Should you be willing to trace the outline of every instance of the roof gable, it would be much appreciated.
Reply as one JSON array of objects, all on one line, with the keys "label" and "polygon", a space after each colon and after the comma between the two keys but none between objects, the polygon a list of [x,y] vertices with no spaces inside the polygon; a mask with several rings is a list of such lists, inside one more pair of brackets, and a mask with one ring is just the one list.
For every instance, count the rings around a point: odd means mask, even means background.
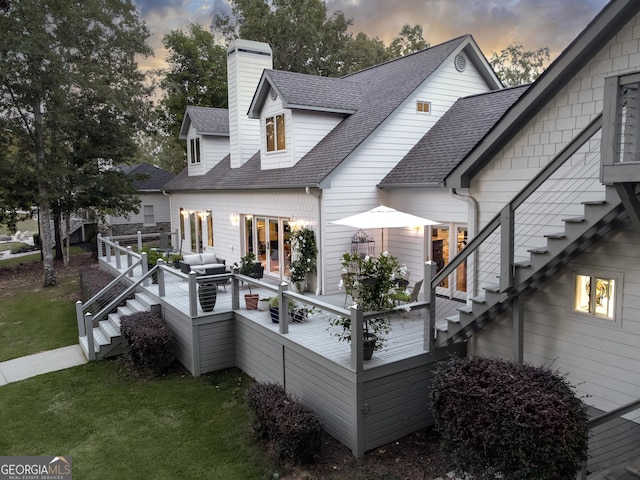
[{"label": "roof gable", "polygon": [[227,109],[193,106],[187,106],[179,134],[179,139],[186,139],[191,126],[193,126],[198,135],[229,136],[229,114]]},{"label": "roof gable", "polygon": [[379,187],[408,186],[423,186],[440,185],[455,166],[461,162],[493,126],[527,89],[528,85],[469,96],[459,99],[451,107],[381,182]]}]

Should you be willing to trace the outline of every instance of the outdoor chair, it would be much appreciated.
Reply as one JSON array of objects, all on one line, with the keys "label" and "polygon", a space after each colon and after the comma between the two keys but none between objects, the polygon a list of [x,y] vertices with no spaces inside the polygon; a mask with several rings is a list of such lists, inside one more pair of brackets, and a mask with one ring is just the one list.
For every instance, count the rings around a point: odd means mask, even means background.
[{"label": "outdoor chair", "polygon": [[418,301],[418,296],[424,280],[419,280],[414,286],[411,291],[410,294],[406,293],[397,293],[392,295],[391,297],[396,304],[403,303],[413,303]]}]

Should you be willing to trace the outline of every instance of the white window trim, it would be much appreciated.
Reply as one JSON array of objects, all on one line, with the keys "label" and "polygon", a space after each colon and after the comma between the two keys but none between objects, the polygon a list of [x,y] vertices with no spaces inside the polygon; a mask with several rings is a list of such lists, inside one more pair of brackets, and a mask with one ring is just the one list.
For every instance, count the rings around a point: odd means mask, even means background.
[{"label": "white window trim", "polygon": [[[265,139],[265,151],[267,155],[280,154],[287,151],[287,147],[289,143],[287,136],[287,115],[283,112],[279,112],[265,117],[264,131]],[[278,140],[277,117],[283,116],[284,127],[285,133],[285,148],[281,149],[278,149]],[[267,121],[268,123],[269,119],[273,119],[274,137],[274,150],[268,150]]]},{"label": "white window trim", "polygon": [[[143,226],[154,226],[156,225],[155,212],[154,205],[152,204],[146,204],[148,205],[143,205],[142,211],[143,221]],[[153,223],[147,223],[146,218],[147,220],[147,216],[153,216]],[[146,206],[151,208],[151,215],[147,215],[145,211]]]},{"label": "white window trim", "polygon": [[[190,164],[196,165],[201,164],[202,150],[202,142],[200,141],[200,137],[192,137],[189,142],[189,156]],[[197,152],[196,158],[194,158],[194,154]],[[197,149],[196,147],[197,144]]]},{"label": "white window trim", "polygon": [[[596,323],[601,326],[606,326],[618,328],[622,328],[622,308],[624,280],[624,273],[609,271],[586,267],[577,269],[571,271],[569,280],[568,309],[569,315],[572,319],[592,324]],[[615,281],[614,304],[614,311],[612,319],[591,313],[587,313],[576,311],[574,307],[575,303],[576,287],[576,277],[577,275],[607,279],[611,279]]]},{"label": "white window trim", "polygon": [[[427,115],[431,115],[431,111],[432,107],[431,102],[426,101],[422,100],[417,100],[416,103],[416,113],[421,114]],[[428,110],[427,112],[418,110],[418,106],[421,104],[428,105]]]}]

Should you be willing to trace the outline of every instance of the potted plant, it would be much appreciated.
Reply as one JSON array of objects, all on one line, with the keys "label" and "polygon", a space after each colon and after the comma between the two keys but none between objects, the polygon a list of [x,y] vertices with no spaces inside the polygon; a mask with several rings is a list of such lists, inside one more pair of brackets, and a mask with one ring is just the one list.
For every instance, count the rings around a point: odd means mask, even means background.
[{"label": "potted plant", "polygon": [[[361,256],[356,253],[345,253],[342,258],[343,273],[353,276],[353,288],[357,290],[357,295],[354,300],[366,314],[363,325],[365,348],[365,354],[371,353],[382,348],[390,329],[389,311],[394,307],[393,296],[398,290],[396,279],[404,277],[407,269],[399,263],[396,257],[384,252],[377,257]],[[330,320],[331,325],[342,328],[336,335],[340,341],[351,341],[351,317],[337,317]],[[377,312],[376,316],[367,315],[371,312]],[[365,360],[372,357],[366,355]]]},{"label": "potted plant", "polygon": [[280,297],[276,296],[270,298],[268,304],[269,311],[270,315],[270,317],[273,323],[279,323],[279,298]]},{"label": "potted plant", "polygon": [[[240,264],[239,273],[246,276],[251,276],[255,270],[256,257],[254,253],[250,252],[240,258],[241,263]],[[251,293],[251,289],[249,294],[245,294],[245,304],[247,309],[257,309],[259,299],[259,295]]]},{"label": "potted plant", "polygon": [[296,291],[301,294],[307,289],[308,274],[314,274],[317,270],[316,264],[317,248],[315,237],[315,233],[310,229],[304,226],[301,226],[293,229],[290,239],[292,260],[291,262],[289,278]]},{"label": "potted plant", "polygon": [[[143,247],[142,252],[146,253],[147,263],[148,269],[150,270],[157,265],[158,260],[161,259],[165,260],[165,258],[160,250],[153,248],[147,247]],[[158,281],[157,272],[152,273],[152,283],[156,284]]]},{"label": "potted plant", "polygon": [[264,298],[260,298],[257,306],[258,310],[263,311],[267,311],[269,306],[269,302],[271,298],[272,297],[268,297]]},{"label": "potted plant", "polygon": [[215,306],[217,298],[217,284],[210,282],[206,282],[198,284],[198,294],[199,302],[203,311],[208,312],[212,311]]},{"label": "potted plant", "polygon": [[177,253],[173,253],[169,254],[169,262],[173,263],[174,268],[179,269],[180,267],[180,261],[183,260],[183,256],[181,254]]}]

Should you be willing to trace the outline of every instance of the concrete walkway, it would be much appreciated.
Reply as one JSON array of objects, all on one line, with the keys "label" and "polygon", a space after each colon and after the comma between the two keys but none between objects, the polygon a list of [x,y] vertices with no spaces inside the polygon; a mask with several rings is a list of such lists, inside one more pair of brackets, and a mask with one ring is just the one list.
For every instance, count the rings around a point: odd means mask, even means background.
[{"label": "concrete walkway", "polygon": [[39,375],[72,367],[87,363],[87,360],[82,351],[79,345],[73,345],[60,348],[2,362],[0,362],[0,386]]}]

